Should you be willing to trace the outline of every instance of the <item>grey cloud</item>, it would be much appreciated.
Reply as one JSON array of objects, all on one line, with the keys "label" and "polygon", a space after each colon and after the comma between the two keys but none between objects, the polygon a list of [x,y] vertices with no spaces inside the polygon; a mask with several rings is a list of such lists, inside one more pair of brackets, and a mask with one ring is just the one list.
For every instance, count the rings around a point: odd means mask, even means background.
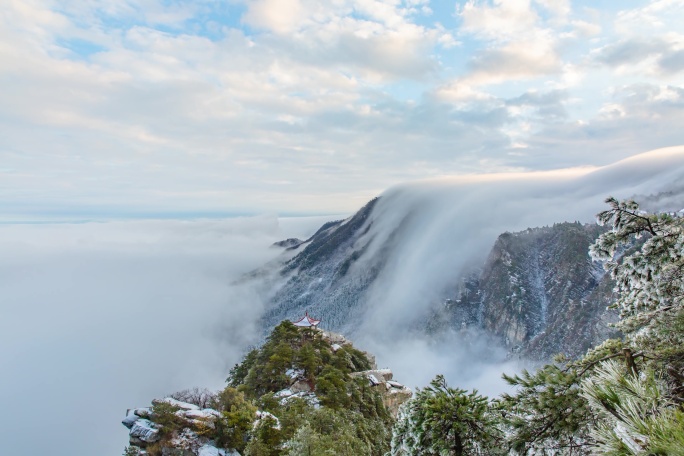
[{"label": "grey cloud", "polygon": [[612,101],[624,111],[622,116],[597,116],[580,123],[575,121],[541,122],[539,130],[525,139],[527,147],[516,152],[520,153],[510,159],[509,163],[514,163],[534,169],[547,169],[563,167],[581,166],[590,163],[603,165],[640,152],[658,148],[682,144],[684,140],[684,135],[678,126],[684,121],[684,89],[677,86],[659,86],[651,84],[638,84],[621,87],[614,93]]},{"label": "grey cloud", "polygon": [[638,64],[643,61],[650,58],[656,58],[657,72],[663,75],[676,74],[684,69],[684,51],[678,48],[675,43],[659,37],[649,38],[636,37],[621,41],[601,48],[594,56],[595,61],[602,64],[613,67]]},{"label": "grey cloud", "polygon": [[363,73],[375,73],[390,80],[406,79],[424,80],[437,72],[439,65],[430,52],[434,44],[433,39],[427,36],[414,38],[403,43],[396,41],[398,37],[382,36],[360,37],[350,32],[343,32],[338,35],[334,41],[330,42],[322,40],[315,35],[308,34],[289,40],[273,37],[265,37],[263,42],[270,47],[279,51],[278,55],[293,61],[317,67],[321,65],[331,68],[335,68],[346,72],[351,70]]},{"label": "grey cloud", "polygon": [[568,96],[567,92],[559,90],[545,92],[527,92],[520,96],[506,100],[506,106],[531,107],[535,109],[535,116],[537,120],[543,123],[552,122],[560,122],[565,121],[569,116],[564,104],[567,100]]},{"label": "grey cloud", "polygon": [[607,65],[613,66],[617,66],[629,63],[637,63],[655,54],[660,54],[667,45],[665,41],[655,38],[648,39],[640,38],[634,38],[607,46],[601,49],[596,56],[596,60]]},{"label": "grey cloud", "polygon": [[684,50],[676,50],[668,53],[662,56],[659,61],[659,66],[665,73],[669,74],[673,74],[681,72],[684,68]]}]

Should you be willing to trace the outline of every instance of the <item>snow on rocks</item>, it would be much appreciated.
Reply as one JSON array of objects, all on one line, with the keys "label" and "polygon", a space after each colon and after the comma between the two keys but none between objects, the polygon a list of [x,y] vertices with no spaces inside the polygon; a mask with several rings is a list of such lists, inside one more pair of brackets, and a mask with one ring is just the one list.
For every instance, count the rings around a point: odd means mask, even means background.
[{"label": "snow on rocks", "polygon": [[286,370],[286,375],[292,380],[296,380],[303,377],[304,373],[304,369],[291,369],[293,368]]},{"label": "snow on rocks", "polygon": [[134,422],[131,428],[129,433],[130,437],[136,438],[146,443],[153,443],[160,439],[159,430],[154,423],[146,419],[139,419]]},{"label": "snow on rocks", "polygon": [[172,430],[170,435],[163,438],[160,432],[162,426],[154,422],[155,416],[151,408],[139,408],[128,410],[122,422],[129,430],[130,445],[138,449],[140,455],[147,454],[146,448],[151,444],[161,445],[162,456],[239,456],[239,453],[234,450],[223,449],[216,447],[214,442],[200,432],[209,428],[214,429],[216,420],[221,417],[221,413],[216,410],[208,408],[202,409],[196,405],[169,398],[158,400],[152,400],[153,404],[167,403],[177,409],[174,413],[176,417],[181,418],[179,428]]},{"label": "snow on rocks", "polygon": [[162,402],[169,404],[178,408],[182,410],[200,410],[199,406],[185,402],[179,401],[170,397],[165,398],[160,400],[153,400],[152,402],[153,404]]},{"label": "snow on rocks", "polygon": [[286,398],[291,396],[295,394],[294,392],[289,389],[284,389],[279,391],[274,394],[274,397],[279,398]]},{"label": "snow on rocks", "polygon": [[263,419],[269,418],[275,421],[276,425],[273,427],[276,429],[281,429],[280,421],[279,420],[276,416],[269,412],[265,411],[258,410],[256,413],[257,418],[253,424],[253,427],[256,428]]},{"label": "snow on rocks", "polygon": [[211,420],[220,417],[220,413],[213,409],[204,409],[200,410],[188,410],[184,412],[184,417],[189,419],[202,420]]},{"label": "snow on rocks", "polygon": [[378,369],[365,371],[355,372],[349,374],[353,377],[364,377],[368,378],[371,384],[375,386],[393,379],[393,374],[390,369],[384,368],[386,369]]},{"label": "snow on rocks", "polygon": [[135,422],[141,418],[150,418],[151,412],[150,408],[137,408],[135,409],[131,409],[127,410],[126,417],[122,420],[122,424],[130,430]]},{"label": "snow on rocks", "polygon": [[391,370],[385,368],[351,373],[350,376],[357,377],[366,378],[372,387],[378,388],[383,400],[383,402],[393,416],[397,416],[400,405],[409,400],[413,394],[411,389],[393,380],[393,374]]},{"label": "snow on rocks", "polygon": [[315,393],[311,392],[303,391],[295,392],[288,388],[280,391],[274,394],[274,397],[279,399],[279,403],[283,405],[287,404],[291,400],[295,398],[300,398],[306,400],[308,404],[317,409],[320,408],[320,402]]},{"label": "snow on rocks", "polygon": [[210,444],[206,444],[200,448],[197,454],[199,456],[241,456],[238,452],[234,450],[230,450],[220,449]]}]

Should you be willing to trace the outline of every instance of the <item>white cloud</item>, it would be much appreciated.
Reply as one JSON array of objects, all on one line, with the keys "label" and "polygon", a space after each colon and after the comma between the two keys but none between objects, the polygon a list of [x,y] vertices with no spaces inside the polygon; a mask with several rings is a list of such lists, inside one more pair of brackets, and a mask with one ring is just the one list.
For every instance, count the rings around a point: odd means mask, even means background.
[{"label": "white cloud", "polygon": [[536,0],[534,1],[559,19],[563,19],[568,16],[571,12],[571,5],[570,0]]},{"label": "white cloud", "polygon": [[303,5],[301,0],[257,0],[249,3],[247,12],[243,18],[243,21],[252,26],[259,27],[279,33],[287,33],[295,31],[313,15],[309,7],[314,5]]},{"label": "white cloud", "polygon": [[643,35],[647,36],[656,33],[661,33],[667,29],[676,30],[676,24],[680,24],[684,16],[684,4],[679,0],[650,0],[645,6],[631,9],[626,9],[622,11],[618,12],[615,22],[615,28],[618,33],[628,36]]},{"label": "white cloud", "polygon": [[476,100],[490,100],[494,98],[493,96],[485,92],[478,90],[465,82],[456,80],[436,89],[435,94],[438,98],[451,103],[466,102]]},{"label": "white cloud", "polygon": [[[201,24],[215,5],[200,3],[191,6],[152,0],[148,2],[11,2],[0,19],[0,75],[7,83],[0,90],[2,177],[3,205],[35,213],[50,207],[90,209],[104,205],[118,213],[123,209],[165,211],[177,206],[185,210],[350,210],[385,187],[406,179],[475,170],[548,167],[547,153],[534,146],[536,134],[551,134],[545,118],[505,107],[508,101],[533,90],[563,89],[573,92],[565,128],[570,132],[581,119],[601,133],[606,125],[598,113],[603,105],[617,102],[604,93],[605,86],[641,83],[682,87],[682,37],[665,16],[658,36],[616,36],[591,12],[567,10],[566,6],[535,2],[467,2],[456,18],[424,16],[425,2],[359,1],[301,2],[302,12],[277,17],[292,22],[288,33],[267,27],[243,27],[232,9],[228,22],[205,34]],[[555,126],[558,137],[541,137],[538,141],[564,150],[563,161],[580,164],[597,159],[565,147],[565,130]],[[642,59],[623,62],[620,45],[651,40],[664,44],[645,53]],[[676,103],[659,114],[665,124],[680,117]],[[611,133],[634,142],[630,129],[612,125]],[[258,20],[249,14],[268,4],[250,1],[244,21]],[[516,144],[529,144],[526,158],[509,154]],[[646,142],[639,140],[621,151],[625,154],[641,151]],[[668,141],[684,141],[675,131],[664,134]],[[673,3],[665,10],[648,14],[667,15],[676,10]],[[594,63],[612,58],[612,64]],[[93,46],[84,53],[78,46]]]},{"label": "white cloud", "polygon": [[462,31],[488,38],[507,40],[519,34],[524,34],[537,25],[539,17],[531,6],[530,0],[513,0],[509,1],[499,0],[494,0],[491,6],[486,2],[482,3],[468,0],[457,12],[463,20]]},{"label": "white cloud", "polygon": [[583,20],[575,20],[571,22],[575,32],[579,37],[586,38],[593,37],[598,35],[602,32],[602,28],[599,24]]},{"label": "white cloud", "polygon": [[481,85],[494,84],[519,79],[527,79],[560,72],[562,68],[562,62],[549,40],[540,36],[536,39],[528,41],[516,41],[497,48],[485,51],[473,59],[472,66],[472,72],[464,80],[474,85]]}]

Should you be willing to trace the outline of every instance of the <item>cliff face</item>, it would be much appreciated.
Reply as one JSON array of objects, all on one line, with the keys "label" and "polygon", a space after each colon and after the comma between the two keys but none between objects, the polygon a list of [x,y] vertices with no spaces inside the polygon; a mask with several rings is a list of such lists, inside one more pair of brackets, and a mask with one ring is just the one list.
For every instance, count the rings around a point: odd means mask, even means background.
[{"label": "cliff face", "polygon": [[590,246],[601,232],[601,228],[594,224],[562,223],[550,227],[531,229],[518,233],[505,233],[498,238],[484,266],[475,288],[460,298],[463,305],[478,308],[478,325],[500,338],[511,350],[522,352],[531,357],[543,359],[561,352],[574,356],[584,353],[588,347],[606,338],[611,333],[606,324],[615,316],[605,308],[610,303],[612,286],[601,265],[591,261],[587,253]]}]

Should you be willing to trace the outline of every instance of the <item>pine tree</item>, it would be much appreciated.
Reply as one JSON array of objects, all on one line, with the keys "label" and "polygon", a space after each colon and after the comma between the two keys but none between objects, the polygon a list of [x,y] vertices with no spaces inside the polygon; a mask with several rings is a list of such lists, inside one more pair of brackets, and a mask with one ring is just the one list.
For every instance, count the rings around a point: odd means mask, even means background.
[{"label": "pine tree", "polygon": [[496,408],[500,411],[502,424],[508,431],[508,447],[517,454],[552,454],[581,455],[588,454],[593,443],[589,433],[589,426],[594,419],[585,399],[580,394],[579,381],[581,377],[577,368],[572,363],[562,367],[555,364],[548,364],[532,374],[525,370],[519,375],[503,376],[510,385],[518,387],[514,394],[504,394],[496,403]]},{"label": "pine tree", "polygon": [[496,421],[491,413],[487,397],[479,395],[477,391],[467,392],[461,389],[449,388],[443,376],[438,375],[429,386],[419,391],[414,399],[405,405],[394,432],[391,455],[490,455],[503,454],[497,443],[503,437],[496,426]]},{"label": "pine tree", "polygon": [[[608,224],[612,227],[611,231],[603,234],[590,249],[590,253],[594,259],[605,262],[605,267],[616,282],[616,287],[619,297],[615,304],[621,314],[620,329],[627,332],[633,332],[644,326],[648,326],[653,318],[665,313],[673,314],[682,309],[684,301],[684,218],[668,213],[647,214],[639,210],[639,204],[630,200],[620,202],[611,197],[605,200],[611,207],[597,215],[599,223]],[[637,251],[629,251],[643,237],[647,238]]]},{"label": "pine tree", "polygon": [[666,213],[648,214],[639,210],[638,203],[607,198],[610,209],[598,214],[598,222],[610,224],[612,230],[602,235],[590,250],[594,258],[605,262],[605,266],[615,281],[618,298],[613,306],[620,310],[621,319],[617,326],[625,333],[624,350],[626,365],[612,359],[603,361],[582,383],[582,393],[597,416],[597,425],[591,430],[601,453],[617,455],[666,454],[684,454],[684,415],[680,406],[684,401],[684,263],[684,219],[676,214]]}]

